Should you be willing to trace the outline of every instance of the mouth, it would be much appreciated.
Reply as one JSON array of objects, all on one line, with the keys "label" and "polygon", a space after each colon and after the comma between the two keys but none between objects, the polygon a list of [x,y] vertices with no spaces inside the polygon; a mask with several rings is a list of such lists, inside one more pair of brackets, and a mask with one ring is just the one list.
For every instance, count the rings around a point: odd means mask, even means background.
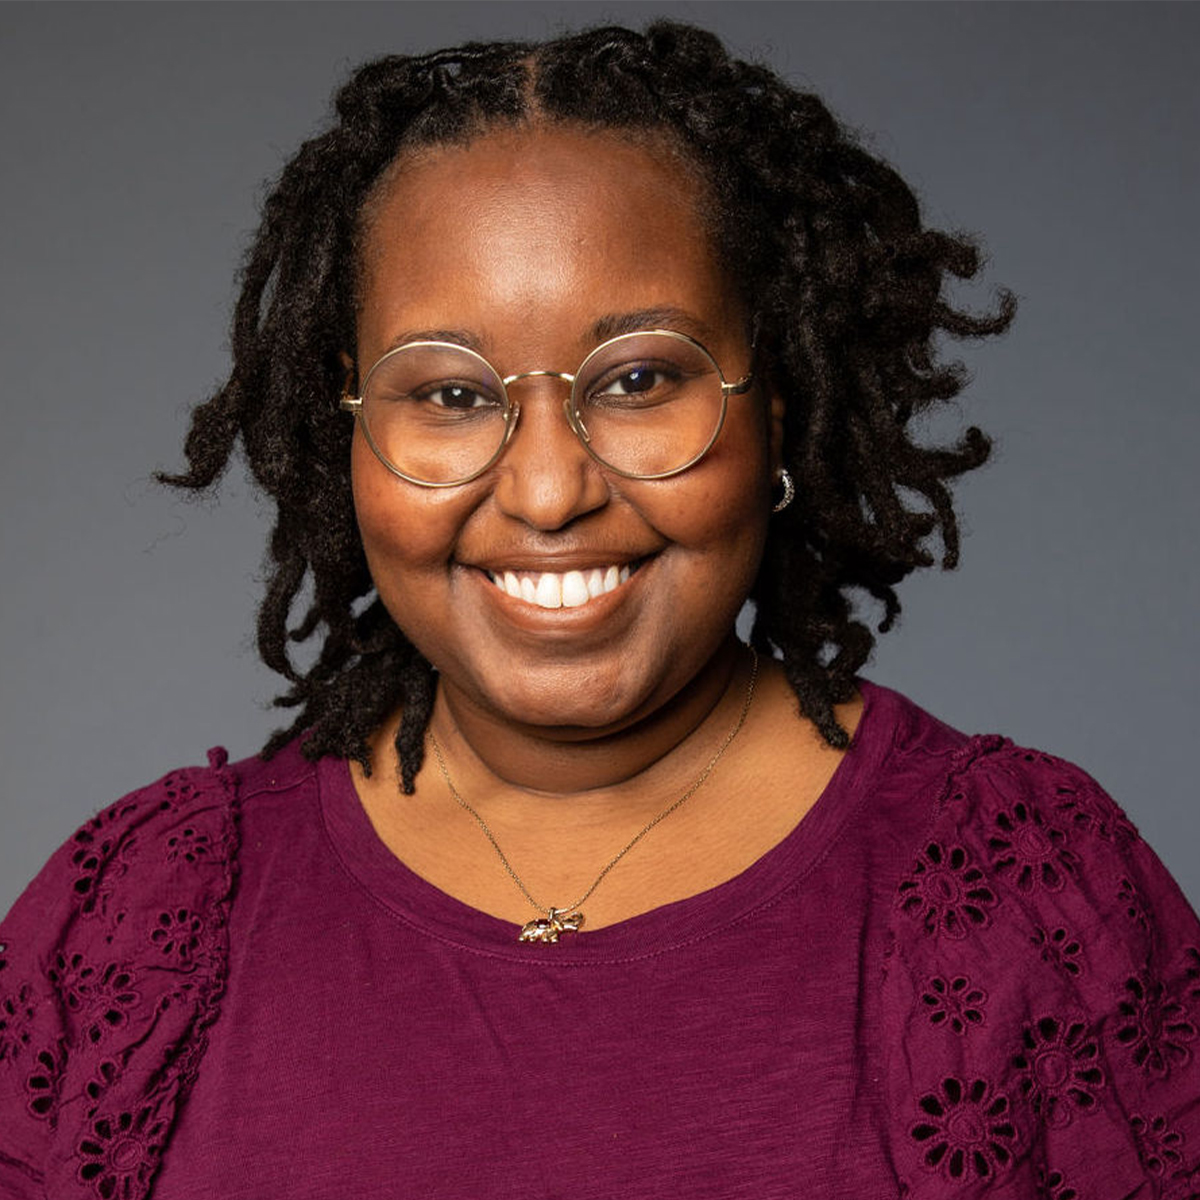
[{"label": "mouth", "polygon": [[604,564],[561,572],[483,569],[494,586],[511,598],[542,609],[579,608],[614,591],[629,580],[641,567],[646,559],[622,564]]}]

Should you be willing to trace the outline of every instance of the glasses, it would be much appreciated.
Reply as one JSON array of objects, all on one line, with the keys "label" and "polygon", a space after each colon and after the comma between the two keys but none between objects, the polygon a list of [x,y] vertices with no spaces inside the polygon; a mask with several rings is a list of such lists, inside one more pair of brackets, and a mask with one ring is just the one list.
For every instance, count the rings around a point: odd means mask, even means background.
[{"label": "glasses", "polygon": [[390,471],[409,482],[428,487],[452,487],[476,479],[497,461],[516,428],[521,408],[508,389],[519,380],[544,376],[571,384],[562,406],[569,425],[589,454],[603,466],[624,477],[646,480],[668,478],[696,464],[714,444],[724,423],[729,395],[744,395],[751,386],[752,374],[728,384],[711,354],[696,340],[671,330],[650,330],[615,336],[590,352],[574,374],[537,370],[502,377],[482,356],[462,346],[441,341],[411,341],[384,354],[367,373],[360,395],[343,394],[340,408],[355,414],[374,453]]}]

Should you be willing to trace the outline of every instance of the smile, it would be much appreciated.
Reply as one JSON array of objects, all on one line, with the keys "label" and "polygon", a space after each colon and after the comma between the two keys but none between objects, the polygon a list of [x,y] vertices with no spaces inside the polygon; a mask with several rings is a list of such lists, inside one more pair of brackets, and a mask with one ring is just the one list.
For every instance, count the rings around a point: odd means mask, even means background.
[{"label": "smile", "polygon": [[576,608],[613,591],[628,580],[640,564],[611,565],[571,570],[562,573],[529,571],[486,571],[487,576],[497,588],[511,597],[544,609]]}]

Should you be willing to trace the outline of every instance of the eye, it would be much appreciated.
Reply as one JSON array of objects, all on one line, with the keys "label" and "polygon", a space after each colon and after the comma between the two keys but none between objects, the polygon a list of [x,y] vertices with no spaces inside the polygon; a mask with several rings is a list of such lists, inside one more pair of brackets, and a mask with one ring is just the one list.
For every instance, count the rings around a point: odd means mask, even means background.
[{"label": "eye", "polygon": [[633,365],[619,369],[619,374],[612,373],[591,391],[593,396],[634,396],[643,395],[678,378],[677,373],[646,365]]},{"label": "eye", "polygon": [[440,381],[427,384],[413,392],[414,398],[436,407],[459,412],[465,411],[503,407],[503,402],[493,394],[476,386],[462,382]]},{"label": "eye", "polygon": [[694,373],[668,359],[656,358],[618,363],[599,372],[594,381],[586,382],[582,390],[588,404],[616,411],[650,409],[683,398]]},{"label": "eye", "polygon": [[616,363],[598,373],[594,381],[585,381],[582,391],[585,402],[594,408],[616,413],[648,411],[686,399],[694,373],[669,359],[656,358]]}]

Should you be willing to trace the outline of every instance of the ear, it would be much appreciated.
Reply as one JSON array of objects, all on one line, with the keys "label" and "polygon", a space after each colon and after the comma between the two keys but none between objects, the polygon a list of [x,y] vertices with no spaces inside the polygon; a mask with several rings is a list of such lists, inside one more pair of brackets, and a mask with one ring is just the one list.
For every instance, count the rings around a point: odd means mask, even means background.
[{"label": "ear", "polygon": [[785,405],[783,398],[774,388],[768,385],[767,394],[767,412],[771,478],[776,478],[783,465],[783,428]]},{"label": "ear", "polygon": [[354,359],[344,350],[339,353],[339,359],[345,371],[345,379],[343,383],[343,391],[350,393],[355,383],[356,369]]}]

